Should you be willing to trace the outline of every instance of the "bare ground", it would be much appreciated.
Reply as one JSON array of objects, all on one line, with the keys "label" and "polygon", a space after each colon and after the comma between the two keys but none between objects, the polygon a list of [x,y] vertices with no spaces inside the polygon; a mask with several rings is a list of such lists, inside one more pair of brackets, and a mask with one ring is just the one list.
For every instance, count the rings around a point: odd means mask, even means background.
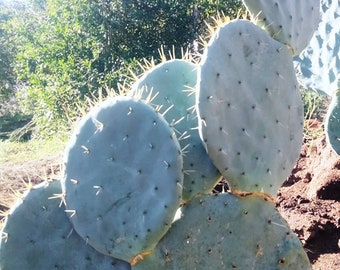
[{"label": "bare ground", "polygon": [[311,144],[303,146],[298,162],[291,175],[281,188],[277,197],[277,206],[279,211],[288,222],[293,230],[301,240],[313,266],[313,270],[335,270],[340,269],[340,163],[340,157],[331,150],[324,137]]},{"label": "bare ground", "polygon": [[[340,269],[340,159],[326,144],[324,137],[310,144],[303,146],[299,160],[291,175],[283,185],[278,194],[276,202],[278,209],[301,240],[312,264],[314,270],[335,270]],[[36,184],[47,179],[56,179],[60,178],[62,153],[39,160],[30,161],[23,164],[4,163],[0,165],[0,211],[6,211],[13,203],[16,199],[17,194],[27,189],[28,183]]]}]

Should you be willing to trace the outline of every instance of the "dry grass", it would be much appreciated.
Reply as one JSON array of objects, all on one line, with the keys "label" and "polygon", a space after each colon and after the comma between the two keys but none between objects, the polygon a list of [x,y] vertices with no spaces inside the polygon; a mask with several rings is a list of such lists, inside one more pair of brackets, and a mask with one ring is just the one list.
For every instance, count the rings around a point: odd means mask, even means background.
[{"label": "dry grass", "polygon": [[66,143],[60,139],[56,138],[52,138],[47,140],[35,140],[24,142],[0,141],[0,164],[4,164],[8,162],[15,163],[20,163],[32,160],[36,160],[48,156],[54,155],[64,149]]},{"label": "dry grass", "polygon": [[20,198],[21,194],[31,186],[47,180],[56,179],[60,179],[60,175],[62,167],[62,157],[65,145],[65,142],[61,141],[58,139],[50,139],[43,141],[13,142],[5,141],[0,141],[0,227],[9,208]]}]

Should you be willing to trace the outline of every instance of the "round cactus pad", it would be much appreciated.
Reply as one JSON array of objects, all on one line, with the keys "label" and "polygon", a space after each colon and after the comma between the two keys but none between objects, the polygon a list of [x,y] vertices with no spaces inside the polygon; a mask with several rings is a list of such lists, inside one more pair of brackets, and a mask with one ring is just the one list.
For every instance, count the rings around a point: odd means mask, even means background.
[{"label": "round cactus pad", "polygon": [[131,98],[123,97],[119,97],[105,101],[93,109],[81,122],[75,131],[67,147],[65,158],[65,170],[63,182],[63,187],[67,208],[76,231],[91,245],[100,252],[128,262],[140,253],[147,252],[153,248],[170,227],[181,199],[183,177],[182,166],[183,162],[179,144],[174,133],[162,116],[149,105]]},{"label": "round cactus pad", "polygon": [[182,208],[182,218],[176,221],[166,235],[160,242],[154,252],[131,266],[135,270],[184,269],[210,270],[221,269],[251,269],[258,270],[269,269],[304,270],[311,269],[308,258],[298,238],[277,211],[273,202],[260,195],[248,195],[241,197],[228,193],[204,196],[195,199]]},{"label": "round cactus pad", "polygon": [[199,89],[197,97],[197,103],[201,136],[215,165],[226,178],[232,191],[237,190],[253,192],[265,192],[275,196],[278,189],[290,174],[299,155],[302,143],[303,129],[303,106],[291,56],[285,45],[273,39],[262,29],[246,20],[236,20],[222,26],[214,35],[208,45],[202,59],[201,70],[199,76]]},{"label": "round cactus pad", "polygon": [[320,19],[320,0],[244,0],[243,2],[257,24],[264,27],[270,34],[273,38],[283,43],[288,45],[291,49],[294,55],[298,55],[307,46],[311,39],[315,30],[317,29]]},{"label": "round cactus pad", "polygon": [[178,137],[182,138],[179,142],[184,152],[183,159],[184,178],[182,200],[187,201],[197,194],[210,193],[213,188],[221,177],[221,175],[208,156],[202,143],[197,128],[197,114],[195,108],[195,99],[197,79],[197,65],[181,59],[177,59],[164,62],[156,66],[144,74],[135,84],[132,89],[133,95],[140,95],[142,99],[146,99],[153,94],[152,104],[156,106],[162,106],[164,111],[170,108],[164,116],[177,133]]},{"label": "round cactus pad", "polygon": [[1,232],[0,249],[0,269],[5,270],[17,269],[28,270],[47,269],[70,270],[98,269],[113,270],[127,270],[131,269],[129,264],[101,254],[87,244],[74,230],[65,212],[64,206],[60,206],[60,200],[56,199],[49,199],[56,194],[61,194],[61,187],[59,181],[55,181],[49,184],[43,183],[34,187],[24,194],[23,198],[12,208]]}]

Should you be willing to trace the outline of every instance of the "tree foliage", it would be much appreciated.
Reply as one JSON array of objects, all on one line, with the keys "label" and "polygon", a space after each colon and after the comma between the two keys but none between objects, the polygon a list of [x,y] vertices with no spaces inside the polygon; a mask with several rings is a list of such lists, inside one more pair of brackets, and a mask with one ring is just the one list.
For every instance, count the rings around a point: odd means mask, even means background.
[{"label": "tree foliage", "polygon": [[10,18],[10,14],[9,13],[8,8],[1,0],[0,5],[0,102],[8,98],[14,88],[15,80],[13,69],[13,64],[12,66],[14,54],[6,38],[5,32],[6,24]]},{"label": "tree foliage", "polygon": [[[102,88],[116,88],[117,84],[123,80],[127,69],[133,67],[138,59],[157,57],[159,48],[163,46],[165,50],[176,48],[190,48],[193,42],[204,30],[204,21],[221,12],[234,18],[241,7],[241,2],[236,0],[228,1],[156,0],[30,0],[30,5],[6,22],[7,27],[6,38],[10,37],[11,43],[15,48],[15,57],[11,65],[5,69],[11,72],[15,69],[16,77],[25,87],[20,93],[25,106],[34,116],[35,121],[42,130],[50,132],[60,130],[60,126],[66,126],[75,115],[75,105],[87,97],[96,96]],[[5,53],[5,56],[0,55],[1,60],[11,64],[11,59],[6,60],[6,55],[12,58],[14,54]],[[10,75],[5,75],[6,79],[12,79]],[[5,82],[4,78],[0,78],[0,83]]]}]

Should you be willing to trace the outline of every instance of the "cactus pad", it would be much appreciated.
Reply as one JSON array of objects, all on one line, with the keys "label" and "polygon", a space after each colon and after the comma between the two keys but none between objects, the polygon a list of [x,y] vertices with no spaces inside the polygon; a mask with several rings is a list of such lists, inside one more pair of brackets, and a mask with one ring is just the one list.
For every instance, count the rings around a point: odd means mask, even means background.
[{"label": "cactus pad", "polygon": [[208,153],[216,166],[227,180],[232,191],[237,190],[253,192],[265,192],[275,196],[278,189],[289,175],[299,155],[302,143],[303,127],[303,105],[290,53],[283,44],[274,40],[262,29],[246,20],[236,20],[222,26],[215,34],[209,43],[203,56],[199,78],[200,83],[197,98],[197,103],[201,136],[206,145]]},{"label": "cactus pad", "polygon": [[317,30],[311,40],[307,48],[298,56],[294,58],[299,80],[304,87],[315,91],[325,93],[331,96],[333,92],[337,89],[337,84],[340,79],[340,10],[339,1],[321,0],[321,21]]},{"label": "cactus pad", "polygon": [[163,106],[163,111],[171,107],[164,116],[165,118],[176,131],[178,135],[184,138],[179,141],[182,149],[184,149],[183,161],[184,177],[182,198],[185,202],[189,200],[198,193],[210,193],[213,188],[221,177],[221,175],[208,156],[202,143],[197,128],[197,115],[195,109],[195,89],[197,82],[197,65],[184,60],[177,59],[164,62],[156,66],[144,74],[142,78],[136,82],[132,89],[133,95],[141,95],[141,99],[146,99],[151,95],[155,96],[151,102],[157,106]]},{"label": "cactus pad", "polygon": [[325,121],[325,126],[326,136],[329,143],[337,154],[340,155],[340,89],[339,89],[334,92],[331,103],[328,109]]},{"label": "cactus pad", "polygon": [[259,26],[264,26],[273,38],[287,45],[291,48],[294,55],[298,55],[307,46],[319,24],[320,10],[320,0],[282,0],[278,1],[258,0],[243,0],[245,5]]},{"label": "cactus pad", "polygon": [[311,269],[309,261],[300,241],[276,209],[273,202],[266,198],[259,195],[245,195],[241,197],[228,193],[204,196],[195,199],[182,208],[182,218],[176,221],[166,235],[157,246],[153,254],[145,257],[131,268],[135,270],[182,269],[212,270],[217,269],[285,269],[304,270]]},{"label": "cactus pad", "polygon": [[153,248],[170,227],[181,200],[183,176],[182,167],[183,162],[179,144],[174,133],[162,116],[149,105],[131,98],[122,97],[106,101],[95,108],[83,119],[75,131],[67,147],[65,158],[65,171],[63,181],[63,187],[67,208],[76,231],[91,245],[100,252],[128,262],[135,256]]},{"label": "cactus pad", "polygon": [[101,254],[96,251],[85,242],[74,230],[65,212],[64,206],[59,206],[60,200],[48,198],[61,193],[60,181],[55,181],[50,184],[44,183],[34,187],[23,195],[24,197],[17,204],[13,206],[1,233],[0,252],[0,269],[5,270],[17,269],[32,270],[42,269],[77,270],[89,269],[122,270],[132,269],[129,264]]}]

